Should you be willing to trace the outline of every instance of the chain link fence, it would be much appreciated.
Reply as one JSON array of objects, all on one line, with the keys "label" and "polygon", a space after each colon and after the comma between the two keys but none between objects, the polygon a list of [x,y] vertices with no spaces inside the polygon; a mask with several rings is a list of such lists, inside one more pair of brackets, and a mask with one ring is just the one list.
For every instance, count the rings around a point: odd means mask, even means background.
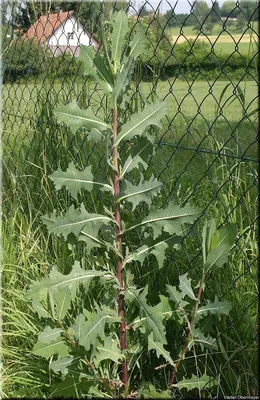
[{"label": "chain link fence", "polygon": [[[198,367],[202,374],[206,367],[210,374],[220,378],[218,394],[221,398],[230,395],[257,395],[257,270],[258,250],[257,246],[258,144],[258,77],[257,72],[259,49],[258,25],[259,3],[251,1],[239,1],[220,6],[217,2],[152,1],[65,3],[54,6],[55,2],[33,2],[28,5],[9,1],[2,1],[2,99],[3,185],[3,211],[11,216],[17,203],[22,202],[25,212],[49,212],[54,207],[63,209],[70,200],[63,193],[55,196],[46,177],[60,165],[65,168],[72,159],[82,167],[91,163],[100,175],[106,157],[95,143],[90,146],[81,135],[74,137],[69,130],[57,125],[52,110],[59,101],[67,103],[76,98],[82,108],[92,105],[98,115],[104,116],[106,110],[104,97],[91,81],[84,78],[77,58],[80,44],[90,44],[102,52],[99,32],[113,10],[125,9],[132,29],[139,24],[145,31],[147,39],[147,51],[139,60],[133,79],[132,109],[138,111],[144,100],[152,101],[157,98],[168,101],[169,114],[162,130],[156,131],[156,153],[150,160],[150,173],[155,172],[164,184],[163,202],[174,199],[183,204],[188,201],[202,209],[204,216],[214,217],[220,225],[226,222],[234,222],[237,226],[236,244],[225,270],[212,276],[209,286],[221,299],[229,299],[233,305],[232,312],[226,321],[220,323],[218,335],[219,351],[202,354],[198,357]],[[199,270],[201,261],[200,249],[185,242],[182,250],[169,256],[165,271],[170,263],[177,273],[192,271],[194,278]],[[154,287],[160,286],[160,277],[154,274]],[[193,371],[187,359],[186,369]],[[46,202],[43,192],[52,200]]]}]

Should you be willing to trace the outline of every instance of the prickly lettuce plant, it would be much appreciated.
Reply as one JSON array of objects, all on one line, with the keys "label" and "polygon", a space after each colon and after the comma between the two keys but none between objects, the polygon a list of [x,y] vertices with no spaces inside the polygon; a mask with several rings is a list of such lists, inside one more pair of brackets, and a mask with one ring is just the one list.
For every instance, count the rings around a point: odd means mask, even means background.
[{"label": "prickly lettuce plant", "polygon": [[[192,224],[201,212],[187,203],[183,208],[171,202],[163,209],[155,208],[154,198],[160,195],[162,184],[154,175],[147,177],[148,160],[153,152],[154,138],[151,127],[162,128],[162,120],[167,113],[166,102],[145,103],[140,113],[125,113],[129,109],[131,76],[137,58],[144,50],[144,36],[142,30],[135,30],[128,39],[128,19],[123,11],[114,14],[109,34],[103,38],[105,50],[103,56],[96,54],[92,47],[82,47],[80,57],[86,75],[92,76],[106,97],[107,107],[104,120],[97,116],[92,108],[82,109],[74,102],[67,105],[61,104],[53,111],[58,122],[66,124],[75,135],[83,134],[90,140],[102,143],[107,160],[107,166],[103,179],[98,178],[89,164],[81,171],[71,162],[65,172],[60,168],[50,176],[57,191],[65,187],[75,201],[62,215],[53,214],[42,217],[50,233],[62,237],[69,244],[72,254],[78,246],[84,247],[81,259],[77,259],[68,274],[64,275],[54,266],[49,274],[40,281],[33,281],[27,294],[33,309],[44,322],[44,326],[33,349],[33,354],[48,359],[50,372],[62,375],[62,381],[52,389],[51,396],[102,396],[109,397],[141,395],[145,397],[157,392],[152,383],[142,387],[138,379],[140,368],[139,359],[143,353],[152,353],[168,367],[169,388],[201,389],[206,385],[212,387],[215,383],[208,375],[187,377],[176,383],[175,376],[186,352],[196,346],[215,348],[215,341],[205,328],[215,314],[228,313],[230,305],[217,299],[201,306],[201,296],[205,283],[205,276],[214,268],[222,266],[226,262],[230,246],[230,227],[217,231],[213,221],[206,224],[203,231],[203,248],[204,266],[197,296],[192,288],[191,281],[186,274],[179,277],[179,288],[167,284],[164,295],[159,293],[156,304],[149,301],[149,285],[140,288],[133,264],[143,265],[147,257],[154,256],[160,269],[163,265],[167,248],[178,248],[180,241],[188,232],[188,224]],[[172,357],[166,334],[166,326],[176,324],[188,326],[187,340],[175,362]],[[90,196],[96,199],[96,211],[90,210],[85,200]],[[170,395],[166,386],[164,395]]]}]

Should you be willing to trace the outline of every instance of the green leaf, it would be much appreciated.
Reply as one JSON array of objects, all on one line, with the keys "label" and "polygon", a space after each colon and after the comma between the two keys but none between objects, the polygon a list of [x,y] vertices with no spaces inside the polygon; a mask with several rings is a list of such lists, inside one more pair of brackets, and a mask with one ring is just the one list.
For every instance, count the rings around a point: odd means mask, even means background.
[{"label": "green leaf", "polygon": [[125,358],[120,349],[120,345],[119,341],[114,339],[113,340],[111,336],[106,336],[104,339],[104,344],[96,344],[96,350],[94,360],[95,367],[98,368],[100,363],[101,362],[108,359],[113,361],[118,364],[121,360]]},{"label": "green leaf", "polygon": [[127,231],[140,227],[151,227],[154,232],[154,237],[156,238],[160,235],[162,231],[169,233],[171,235],[175,234],[178,235],[184,235],[188,230],[184,228],[184,224],[192,224],[200,214],[200,211],[187,204],[183,207],[178,206],[172,202],[170,202],[167,208],[160,210],[152,206],[149,215],[140,222],[124,230]]},{"label": "green leaf", "polygon": [[40,333],[38,337],[38,341],[42,343],[48,343],[52,341],[55,341],[58,337],[59,339],[62,332],[63,334],[63,330],[59,328],[51,328],[48,326],[46,326],[44,330]]},{"label": "green leaf", "polygon": [[220,315],[223,314],[228,315],[232,307],[232,305],[228,300],[220,301],[218,299],[216,295],[215,298],[214,302],[211,302],[208,300],[206,305],[199,308],[198,307],[197,314],[199,315],[216,314]]},{"label": "green leaf", "polygon": [[151,399],[171,399],[173,398],[169,390],[163,391],[157,391],[155,387],[151,384],[144,384],[139,390],[138,394],[138,398]]},{"label": "green leaf", "polygon": [[128,21],[127,14],[122,10],[118,11],[120,12],[114,14],[113,20],[112,24],[113,30],[111,38],[111,43],[112,61],[114,65],[114,72],[117,72],[117,68],[120,64],[125,37],[128,31]]},{"label": "green leaf", "polygon": [[97,182],[93,181],[93,175],[91,171],[91,166],[86,167],[83,171],[77,170],[73,164],[74,163],[70,163],[67,170],[64,173],[60,168],[48,177],[54,182],[56,190],[60,190],[64,186],[75,199],[77,199],[77,194],[79,190],[84,189],[90,191],[92,191],[94,187],[98,189],[107,191],[114,192],[113,188],[109,184],[101,182]]},{"label": "green leaf", "polygon": [[92,345],[95,349],[96,345],[97,337],[104,341],[106,337],[105,332],[105,325],[120,322],[120,318],[115,311],[106,307],[102,309],[96,306],[96,313],[92,313],[84,309],[84,315],[82,314],[78,315],[75,321],[75,323],[71,326],[70,330],[78,341],[80,345],[84,347],[88,351]]},{"label": "green leaf", "polygon": [[91,380],[81,380],[80,376],[75,375],[74,377],[70,377],[68,376],[61,382],[54,386],[52,393],[50,394],[50,398],[56,398],[63,397],[68,398],[69,396],[74,397],[78,397],[78,392],[80,389],[84,391],[84,393],[88,393],[93,385],[94,387],[96,383]]},{"label": "green leaf", "polygon": [[121,172],[120,179],[122,179],[125,174],[130,172],[135,168],[139,168],[139,164],[140,164],[146,169],[148,168],[148,164],[147,162],[150,157],[154,154],[154,149],[152,143],[145,137],[137,137],[136,143],[135,145],[131,145],[130,150],[130,154],[125,162]]},{"label": "green leaf", "polygon": [[131,253],[125,258],[124,265],[130,262],[134,261],[138,261],[142,264],[146,257],[152,254],[157,258],[159,268],[163,267],[165,256],[165,252],[168,247],[171,246],[171,248],[177,248],[181,240],[181,238],[177,236],[167,237],[167,238],[163,235],[154,241],[149,237],[144,241],[144,245],[137,249],[132,253]]},{"label": "green leaf", "polygon": [[80,54],[78,60],[83,63],[84,69],[84,75],[89,75],[95,78],[96,82],[97,81],[104,93],[108,94],[112,92],[111,79],[111,75],[104,62],[104,61],[100,55],[97,55],[96,60],[95,58],[96,54],[93,46],[80,46]]},{"label": "green leaf", "polygon": [[146,40],[144,31],[142,27],[140,26],[138,26],[134,32],[132,36],[131,40],[129,44],[130,48],[130,52],[128,56],[130,57],[134,57],[136,59],[138,56],[143,54],[145,50],[145,42]]},{"label": "green leaf", "polygon": [[110,96],[110,101],[111,107],[113,107],[114,108],[122,94],[125,90],[130,81],[134,66],[134,61],[132,57],[128,59],[128,61],[122,71],[117,74],[116,81],[114,88]]},{"label": "green leaf", "polygon": [[189,297],[193,300],[199,301],[198,300],[194,294],[194,293],[191,287],[191,279],[188,279],[187,277],[188,273],[187,273],[180,276],[179,277],[179,287],[182,293],[182,295],[183,297],[187,295]]},{"label": "green leaf", "polygon": [[212,349],[217,349],[216,339],[211,337],[212,336],[205,336],[199,329],[195,328],[193,328],[192,331],[192,340],[189,347],[191,347],[192,343],[200,345],[201,346],[203,352],[205,347]]},{"label": "green leaf", "polygon": [[211,245],[213,238],[216,233],[216,223],[214,219],[213,218],[209,221],[206,221],[203,227],[202,236],[203,241],[202,245],[203,251],[203,262],[205,265],[207,254],[209,253]]},{"label": "green leaf", "polygon": [[184,298],[184,292],[180,292],[176,289],[177,288],[170,285],[166,285],[167,289],[168,294],[169,293],[171,300],[172,300],[179,306],[183,308],[186,308],[184,307],[190,303],[182,299]]},{"label": "green leaf", "polygon": [[32,353],[38,356],[40,356],[48,360],[52,355],[57,354],[59,358],[66,357],[68,354],[68,348],[66,344],[65,343],[63,338],[59,337],[55,339],[50,341],[49,343],[45,343],[38,341],[33,348]]},{"label": "green leaf", "polygon": [[175,364],[172,359],[169,352],[166,350],[164,348],[162,343],[154,341],[153,336],[153,332],[151,332],[148,338],[148,351],[153,350],[155,350],[158,358],[161,356],[165,357],[164,358],[168,363],[174,367],[175,367]]},{"label": "green leaf", "polygon": [[[142,112],[132,115],[130,119],[122,128],[118,135],[117,141],[113,146],[118,146],[122,140],[129,140],[135,136],[141,136],[146,128],[151,125],[155,125],[161,128],[161,120],[166,114],[167,110],[167,106],[165,102],[158,101],[151,104],[147,104],[144,108]],[[153,143],[153,139],[151,135],[145,135]]]},{"label": "green leaf", "polygon": [[[154,339],[155,341],[163,344],[167,343],[165,335],[165,328],[162,322],[164,317],[162,315],[160,311],[158,311],[158,307],[153,307],[147,304],[146,298],[148,291],[148,286],[146,286],[141,293],[141,289],[127,289],[125,293],[126,297],[135,300],[139,306],[140,312],[140,318],[146,330],[147,337],[153,331]],[[147,318],[142,319],[144,315]]]},{"label": "green leaf", "polygon": [[134,185],[128,181],[124,180],[125,187],[116,200],[126,200],[132,203],[134,210],[138,205],[142,201],[146,203],[150,206],[152,202],[152,197],[157,195],[161,192],[162,183],[157,180],[152,174],[150,180],[145,181],[142,175],[140,181],[138,185]]},{"label": "green leaf", "polygon": [[228,257],[231,249],[235,241],[236,229],[234,224],[227,224],[227,225],[219,229],[216,233],[211,243],[211,250],[208,255],[205,262],[204,267],[205,272],[209,272],[212,268],[221,267],[228,261]]},{"label": "green leaf", "polygon": [[74,359],[74,357],[73,356],[69,356],[67,357],[61,358],[54,361],[50,364],[50,368],[55,372],[60,372],[64,375],[68,375],[68,371],[67,367],[70,366]]},{"label": "green leaf", "polygon": [[197,389],[201,390],[205,388],[209,389],[217,385],[217,380],[212,377],[208,376],[204,374],[204,375],[200,377],[196,377],[194,374],[189,380],[189,378],[185,378],[177,383],[171,386],[176,387],[180,389],[186,389],[188,390]]},{"label": "green leaf", "polygon": [[[102,277],[111,278],[112,276],[106,272],[93,270],[86,271],[81,268],[79,262],[76,261],[70,273],[66,275],[61,274],[54,266],[48,277],[41,280],[32,282],[31,286],[26,295],[26,299],[32,300],[32,306],[39,316],[47,317],[51,316],[47,313],[42,315],[39,309],[39,303],[43,309],[49,310],[49,301],[53,313],[58,312],[58,316],[64,316],[70,307],[70,303],[74,300],[79,289],[79,284],[88,284],[90,280],[96,277]],[[67,300],[64,302],[65,296]]]},{"label": "green leaf", "polygon": [[65,215],[56,217],[54,212],[50,217],[44,216],[41,218],[47,227],[50,233],[53,233],[59,236],[63,236],[66,241],[68,236],[68,235],[72,233],[77,237],[86,225],[88,231],[94,234],[92,230],[96,228],[95,233],[96,235],[98,229],[104,224],[112,221],[112,219],[106,216],[98,214],[92,214],[88,213],[84,206],[82,202],[80,209],[75,209],[73,205],[69,207],[69,208]]},{"label": "green leaf", "polygon": [[93,111],[89,108],[85,110],[80,109],[75,100],[68,105],[61,104],[54,109],[54,113],[59,123],[64,123],[70,128],[73,133],[76,133],[79,128],[85,128],[90,131],[88,136],[95,141],[99,141],[105,138],[103,131],[110,128],[110,126],[95,115]]}]

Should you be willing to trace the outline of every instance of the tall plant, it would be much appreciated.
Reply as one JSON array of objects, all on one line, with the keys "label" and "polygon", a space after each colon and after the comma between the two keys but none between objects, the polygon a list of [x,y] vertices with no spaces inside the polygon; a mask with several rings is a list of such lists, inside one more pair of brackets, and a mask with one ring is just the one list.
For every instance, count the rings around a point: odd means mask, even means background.
[{"label": "tall plant", "polygon": [[[124,112],[129,109],[131,76],[137,58],[144,50],[144,35],[141,29],[136,29],[128,38],[128,20],[124,11],[114,14],[108,38],[104,36],[104,55],[96,54],[92,47],[82,47],[80,57],[86,75],[91,75],[105,95],[107,107],[105,120],[99,118],[90,107],[83,110],[74,101],[68,105],[61,104],[53,111],[59,123],[65,123],[75,135],[82,129],[89,139],[103,144],[109,172],[104,181],[97,178],[89,165],[82,171],[71,163],[66,171],[59,169],[50,176],[57,191],[65,187],[75,201],[76,207],[72,205],[62,216],[54,214],[42,218],[49,232],[63,237],[69,244],[73,253],[81,241],[85,244],[83,256],[75,262],[69,274],[63,275],[54,266],[47,277],[32,283],[27,295],[39,317],[46,321],[46,325],[33,349],[33,354],[46,358],[52,371],[62,374],[66,378],[53,388],[52,394],[56,396],[81,395],[127,396],[140,389],[139,395],[156,390],[151,386],[146,390],[134,375],[135,368],[141,368],[138,361],[143,351],[154,351],[158,358],[164,358],[167,366],[176,371],[188,348],[199,344],[212,347],[214,340],[199,330],[200,317],[213,313],[227,313],[230,307],[217,299],[203,308],[199,304],[206,274],[215,266],[223,265],[230,249],[230,229],[221,235],[213,226],[204,228],[204,267],[198,295],[194,294],[187,274],[180,276],[179,290],[169,284],[164,293],[151,300],[149,286],[139,287],[137,274],[133,265],[137,262],[143,266],[146,258],[151,255],[156,257],[159,269],[163,267],[167,248],[178,248],[180,241],[188,232],[187,224],[193,223],[201,213],[187,203],[183,208],[171,202],[165,209],[157,209],[152,199],[160,194],[162,183],[153,175],[147,178],[148,160],[153,152],[154,137],[150,129],[153,125],[162,128],[162,119],[167,113],[166,103],[159,101],[150,104],[146,103],[140,112],[131,114]],[[166,324],[168,320],[188,323],[189,335],[176,365],[167,349]],[[175,383],[175,371],[169,381],[169,387],[200,388],[211,381],[211,377],[184,379],[182,386]],[[87,193],[96,193],[100,200],[96,208],[104,212],[91,213],[86,205]],[[137,245],[137,233],[142,242]]]}]

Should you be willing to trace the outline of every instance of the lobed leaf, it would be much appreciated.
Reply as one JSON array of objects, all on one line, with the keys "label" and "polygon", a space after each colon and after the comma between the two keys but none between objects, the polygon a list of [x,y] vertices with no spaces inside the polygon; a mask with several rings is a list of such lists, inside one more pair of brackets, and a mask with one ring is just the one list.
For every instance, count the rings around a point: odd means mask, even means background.
[{"label": "lobed leaf", "polygon": [[89,108],[83,111],[77,104],[75,100],[68,105],[61,104],[54,109],[54,113],[59,123],[64,123],[70,128],[73,133],[75,133],[81,128],[85,128],[89,131],[88,133],[90,138],[96,141],[99,141],[105,138],[104,130],[110,129],[109,125],[94,114],[94,112]]},{"label": "lobed leaf", "polygon": [[216,339],[211,337],[210,335],[206,336],[204,334],[200,329],[194,328],[192,330],[192,340],[189,345],[188,348],[189,349],[192,345],[193,344],[199,344],[203,352],[205,347],[212,349],[217,349],[217,346]]},{"label": "lobed leaf", "polygon": [[197,389],[201,390],[205,388],[209,389],[216,385],[217,385],[217,380],[212,377],[208,376],[205,373],[204,375],[200,377],[196,377],[194,374],[189,380],[189,378],[185,378],[177,383],[171,386],[176,387],[180,389],[186,389],[188,390]]},{"label": "lobed leaf", "polygon": [[88,284],[90,280],[96,277],[105,277],[110,279],[112,276],[106,272],[93,270],[86,271],[80,268],[80,263],[76,261],[70,273],[66,275],[61,274],[54,266],[48,277],[41,280],[32,282],[26,296],[26,298],[32,301],[32,307],[38,314],[38,315],[46,318],[51,316],[48,311],[50,307],[53,315],[57,314],[61,320],[71,307],[71,301],[74,300],[79,289],[79,284]]},{"label": "lobed leaf", "polygon": [[142,27],[140,26],[138,26],[135,30],[133,34],[129,44],[130,48],[130,52],[128,56],[130,57],[134,57],[136,59],[138,56],[143,54],[145,50],[145,40],[146,40],[144,31]]},{"label": "lobed leaf", "polygon": [[139,164],[141,164],[145,170],[146,169],[148,168],[147,160],[154,154],[154,151],[152,143],[145,137],[137,137],[137,139],[135,145],[132,145],[130,149],[130,153],[127,159],[126,160],[121,172],[120,179],[122,179],[125,174],[130,172],[135,168],[139,168]]},{"label": "lobed leaf", "polygon": [[55,372],[60,372],[64,375],[67,375],[68,373],[68,365],[69,367],[72,363],[74,359],[74,357],[72,356],[68,356],[66,357],[57,359],[50,364],[50,368]]},{"label": "lobed leaf", "polygon": [[218,299],[216,295],[215,298],[214,302],[211,302],[208,300],[206,305],[199,308],[198,307],[197,314],[200,315],[204,315],[204,316],[208,314],[217,314],[219,315],[224,314],[228,315],[232,307],[232,305],[228,300],[220,301]]},{"label": "lobed leaf", "polygon": [[175,364],[172,359],[169,352],[166,350],[164,348],[162,343],[154,341],[153,334],[153,332],[151,332],[148,338],[148,351],[153,350],[155,350],[158,358],[161,356],[171,365],[175,368]]},{"label": "lobed leaf", "polygon": [[116,106],[118,99],[124,92],[131,79],[131,76],[133,71],[134,65],[134,61],[132,57],[128,59],[128,61],[122,70],[117,74],[116,81],[115,85],[112,92],[110,96],[110,103],[113,108]]},{"label": "lobed leaf", "polygon": [[[146,298],[148,291],[148,285],[143,289],[136,289],[130,288],[125,291],[126,298],[134,299],[139,306],[140,312],[140,318],[144,327],[145,327],[147,337],[152,331],[154,336],[153,336],[155,341],[163,344],[167,343],[165,335],[165,328],[162,322],[164,318],[161,312],[161,309],[157,307],[153,307],[147,304]],[[145,317],[147,318],[143,318],[143,314]]]},{"label": "lobed leaf", "polygon": [[95,239],[98,235],[98,231],[103,224],[113,221],[111,218],[104,215],[88,213],[83,203],[82,203],[80,208],[76,209],[72,204],[69,208],[65,215],[56,217],[54,212],[50,217],[46,216],[41,217],[42,221],[44,222],[48,229],[50,233],[53,233],[59,236],[63,236],[66,241],[69,234],[73,233],[77,238],[85,226],[89,231]]},{"label": "lobed leaf", "polygon": [[154,241],[149,237],[144,241],[144,245],[137,249],[132,253],[128,255],[125,259],[124,265],[130,262],[134,261],[138,261],[142,264],[147,256],[152,254],[156,257],[158,264],[159,268],[163,267],[165,256],[165,252],[168,247],[171,246],[171,248],[177,248],[181,240],[181,238],[175,235],[174,236],[165,238],[166,237],[163,235]]},{"label": "lobed leaf", "polygon": [[73,164],[74,163],[70,163],[66,171],[62,171],[60,168],[48,177],[54,182],[56,190],[60,190],[64,186],[75,199],[77,199],[77,195],[79,190],[83,189],[91,191],[95,188],[106,191],[114,192],[113,188],[109,184],[101,182],[97,182],[93,180],[93,175],[91,171],[91,166],[87,166],[83,171],[77,170]]},{"label": "lobed leaf", "polygon": [[179,292],[176,287],[174,287],[170,285],[166,285],[167,289],[168,294],[169,293],[171,300],[172,300],[179,306],[183,308],[186,308],[184,307],[190,303],[188,302],[183,299],[185,295],[184,294],[183,292]]},{"label": "lobed leaf", "polygon": [[152,206],[149,215],[140,222],[124,230],[127,231],[140,227],[144,227],[142,228],[151,227],[154,233],[154,237],[157,238],[163,231],[168,233],[171,235],[175,234],[178,235],[183,235],[186,233],[187,229],[184,228],[184,224],[192,224],[200,214],[199,210],[187,204],[183,207],[178,206],[172,202],[170,202],[167,208],[160,210]]},{"label": "lobed leaf", "polygon": [[112,24],[113,30],[111,38],[111,45],[112,61],[114,65],[114,70],[116,73],[117,69],[117,68],[120,64],[125,37],[128,31],[128,21],[127,14],[122,10],[120,10],[120,11],[114,14],[114,16]]},{"label": "lobed leaf", "polygon": [[96,350],[94,360],[95,367],[98,368],[101,361],[109,359],[118,364],[123,358],[124,360],[125,356],[121,351],[120,348],[120,344],[118,340],[112,339],[112,337],[107,335],[104,339],[103,344],[99,343],[96,344]]},{"label": "lobed leaf", "polygon": [[97,81],[104,93],[108,94],[112,92],[112,75],[109,70],[106,66],[101,56],[96,54],[95,50],[94,50],[93,46],[80,46],[80,54],[78,60],[83,63],[84,71],[84,75],[89,75],[93,77]]},{"label": "lobed leaf", "polygon": [[188,273],[179,276],[179,287],[182,293],[183,299],[186,295],[189,297],[193,300],[198,301],[198,300],[194,294],[194,293],[191,287],[191,279],[188,279]]},{"label": "lobed leaf", "polygon": [[[133,114],[130,119],[122,128],[118,135],[117,141],[113,146],[118,146],[122,140],[129,140],[136,136],[141,136],[146,128],[151,125],[155,125],[161,128],[161,120],[166,114],[167,106],[165,102],[158,101],[151,104],[147,104],[144,108],[141,113]],[[152,142],[154,141],[153,137],[150,135],[146,137]]]},{"label": "lobed leaf", "polygon": [[63,338],[59,337],[53,340],[52,340],[48,343],[44,343],[39,341],[35,344],[32,350],[32,353],[38,356],[40,356],[48,360],[52,355],[57,354],[59,358],[66,357],[68,354],[68,348],[66,344],[65,343]]},{"label": "lobed leaf", "polygon": [[124,190],[119,193],[121,194],[117,197],[117,201],[127,200],[133,204],[133,211],[138,205],[142,201],[146,203],[150,206],[152,202],[152,197],[157,195],[161,192],[162,183],[157,180],[152,174],[150,180],[145,181],[142,175],[140,181],[138,185],[134,185],[130,182],[125,180],[124,182],[125,186]]},{"label": "lobed leaf", "polygon": [[103,309],[96,306],[96,313],[84,310],[84,314],[78,315],[76,319],[74,324],[69,328],[71,333],[72,333],[78,341],[80,345],[84,347],[88,351],[91,346],[96,347],[97,337],[104,341],[106,337],[105,332],[105,324],[111,324],[116,322],[120,322],[120,318],[115,311],[105,306]]}]

